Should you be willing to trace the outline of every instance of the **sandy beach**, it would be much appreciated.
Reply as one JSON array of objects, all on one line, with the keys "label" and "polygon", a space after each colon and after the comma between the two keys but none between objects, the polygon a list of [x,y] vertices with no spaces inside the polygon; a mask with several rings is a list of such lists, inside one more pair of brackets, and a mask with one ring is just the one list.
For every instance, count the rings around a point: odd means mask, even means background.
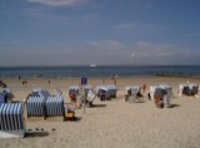
[{"label": "sandy beach", "polygon": [[[200,139],[200,98],[178,97],[177,92],[178,85],[182,83],[191,82],[200,83],[200,79],[194,78],[162,77],[145,76],[141,77],[118,78],[117,82],[117,86],[119,89],[117,98],[111,101],[100,102],[97,98],[94,103],[96,107],[86,109],[86,114],[81,110],[77,110],[76,115],[81,119],[75,122],[67,121],[65,122],[57,120],[50,121],[44,120],[26,120],[26,125],[27,129],[31,130],[32,134],[28,134],[27,137],[19,139],[0,139],[1,148],[48,148],[53,147],[62,148],[66,147],[73,148],[92,148],[96,147],[119,148],[123,147],[130,148],[136,147],[139,148],[145,148],[149,147],[156,148],[198,148],[200,145],[199,137]],[[165,109],[160,109],[156,108],[153,102],[147,100],[147,96],[145,94],[145,103],[131,104],[124,102],[124,87],[130,85],[141,85],[146,83],[147,87],[157,84],[170,84],[173,88],[173,96],[172,100],[173,108]],[[27,86],[22,85],[21,81],[14,79],[6,79],[5,82],[12,90],[15,96],[14,100],[24,100],[27,95],[31,92],[32,88],[39,87],[46,88],[52,93],[55,88],[60,88],[63,92],[65,97],[65,101],[69,102],[68,94],[67,90],[69,86],[79,84],[80,79],[69,79],[53,80],[52,78],[50,86],[47,79],[42,79],[28,80]],[[103,83],[101,78],[89,79],[89,83],[94,87]],[[113,84],[112,80],[106,78],[104,84]],[[41,129],[45,131],[41,132],[40,133]]]}]

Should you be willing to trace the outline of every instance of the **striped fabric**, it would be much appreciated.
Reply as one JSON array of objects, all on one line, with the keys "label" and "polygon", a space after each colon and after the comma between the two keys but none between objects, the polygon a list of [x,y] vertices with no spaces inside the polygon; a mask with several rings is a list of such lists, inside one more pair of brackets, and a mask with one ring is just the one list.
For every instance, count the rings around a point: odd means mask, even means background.
[{"label": "striped fabric", "polygon": [[28,100],[26,105],[27,109],[27,115],[28,117],[33,116],[42,116],[46,113],[44,111],[45,103],[45,99],[44,97],[40,97],[32,96],[34,97],[30,97]]},{"label": "striped fabric", "polygon": [[23,111],[23,104],[21,103],[16,103],[14,104],[8,103],[6,104],[2,104],[0,107],[0,130],[3,131],[12,131],[23,130],[24,128]]},{"label": "striped fabric", "polygon": [[48,97],[48,98],[46,102],[46,110],[47,116],[60,116],[64,115],[64,99],[61,95],[60,97]]}]

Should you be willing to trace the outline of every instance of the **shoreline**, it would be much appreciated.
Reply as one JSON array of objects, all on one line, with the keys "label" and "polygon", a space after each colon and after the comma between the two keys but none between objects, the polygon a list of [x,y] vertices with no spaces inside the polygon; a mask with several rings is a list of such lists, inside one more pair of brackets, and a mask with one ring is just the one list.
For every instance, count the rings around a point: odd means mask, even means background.
[{"label": "shoreline", "polygon": [[[124,79],[141,78],[157,78],[155,77],[160,78],[183,78],[200,79],[200,75],[137,75],[123,76],[117,75],[117,79]],[[80,76],[65,76],[59,77],[61,76],[55,77],[49,77],[45,76],[41,77],[36,77],[32,76],[28,77],[24,76],[26,77],[22,77],[21,80],[46,80],[50,79],[55,80],[71,80],[69,79],[77,80],[81,78]],[[112,74],[111,76],[88,76],[87,78],[92,80],[99,79],[110,79],[112,78]],[[18,80],[18,76],[14,76],[10,77],[9,76],[7,77],[0,77],[0,79],[5,80]]]}]

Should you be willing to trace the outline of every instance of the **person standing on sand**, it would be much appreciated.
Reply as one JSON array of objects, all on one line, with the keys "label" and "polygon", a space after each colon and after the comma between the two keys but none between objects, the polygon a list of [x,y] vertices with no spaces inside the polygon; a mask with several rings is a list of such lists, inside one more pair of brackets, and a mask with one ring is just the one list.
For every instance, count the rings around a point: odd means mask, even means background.
[{"label": "person standing on sand", "polygon": [[145,94],[146,90],[146,84],[143,84],[142,86],[142,90],[143,92],[141,93]]},{"label": "person standing on sand", "polygon": [[48,80],[49,87],[51,87],[51,80]]},{"label": "person standing on sand", "polygon": [[117,84],[117,77],[119,77],[115,74],[114,74],[111,79],[113,80],[115,87]]},{"label": "person standing on sand", "polygon": [[21,79],[21,75],[18,75],[18,79],[20,82]]},{"label": "person standing on sand", "polygon": [[28,82],[27,80],[23,80],[22,83],[23,86],[27,86]]}]

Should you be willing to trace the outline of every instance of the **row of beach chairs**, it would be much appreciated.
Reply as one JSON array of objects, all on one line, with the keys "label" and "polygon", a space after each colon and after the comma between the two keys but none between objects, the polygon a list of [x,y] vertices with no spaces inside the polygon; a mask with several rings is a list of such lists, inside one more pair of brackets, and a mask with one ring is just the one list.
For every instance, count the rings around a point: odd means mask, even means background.
[{"label": "row of beach chairs", "polygon": [[[41,89],[34,89],[30,96],[28,98],[26,105],[27,117],[37,116],[36,117],[42,116],[46,117],[50,116],[65,116],[66,109],[64,106],[64,99],[61,93],[56,94],[58,95],[53,96],[48,93],[48,91]],[[23,137],[25,133],[26,128],[23,116],[24,114],[24,107],[23,103],[7,103],[2,101],[0,104],[0,135],[4,137],[9,137],[12,132],[12,137]],[[156,86],[151,86],[148,95],[149,99],[154,101],[157,107],[161,108],[161,106],[170,106],[170,100],[172,97],[172,87],[168,85],[158,85]],[[93,91],[96,95],[100,97],[101,100],[112,98],[117,96],[117,90],[116,86],[112,85],[97,86],[95,90],[89,85],[84,88],[87,92]],[[179,95],[194,95],[198,94],[199,88],[197,84],[181,84],[179,87]],[[125,89],[127,100],[130,97],[135,97],[133,98],[141,97],[142,92],[140,86],[127,86]],[[69,87],[69,92],[73,91],[79,94],[80,88],[76,86]]]},{"label": "row of beach chairs", "polygon": [[61,97],[55,97],[51,96],[46,99],[43,97],[37,96],[39,97],[37,97],[34,96],[29,98],[26,104],[27,112],[27,116],[29,117],[40,116],[44,116],[44,118],[48,117],[49,116],[63,116],[65,111],[64,108],[64,98],[60,96]]},{"label": "row of beach chairs", "polygon": [[[99,97],[102,101],[105,100],[110,100],[112,98],[116,98],[117,94],[117,87],[114,85],[104,85],[96,86],[96,87],[94,90],[91,85],[85,85],[84,87],[83,85],[83,89],[87,92],[86,93],[90,92],[88,93],[92,94],[92,93]],[[69,97],[71,93],[75,93],[77,95],[80,93],[81,87],[80,87],[76,85],[72,86],[70,86],[68,90],[69,92]],[[94,98],[90,100],[91,104],[93,102],[95,98]],[[92,96],[94,96],[93,94]]]}]

